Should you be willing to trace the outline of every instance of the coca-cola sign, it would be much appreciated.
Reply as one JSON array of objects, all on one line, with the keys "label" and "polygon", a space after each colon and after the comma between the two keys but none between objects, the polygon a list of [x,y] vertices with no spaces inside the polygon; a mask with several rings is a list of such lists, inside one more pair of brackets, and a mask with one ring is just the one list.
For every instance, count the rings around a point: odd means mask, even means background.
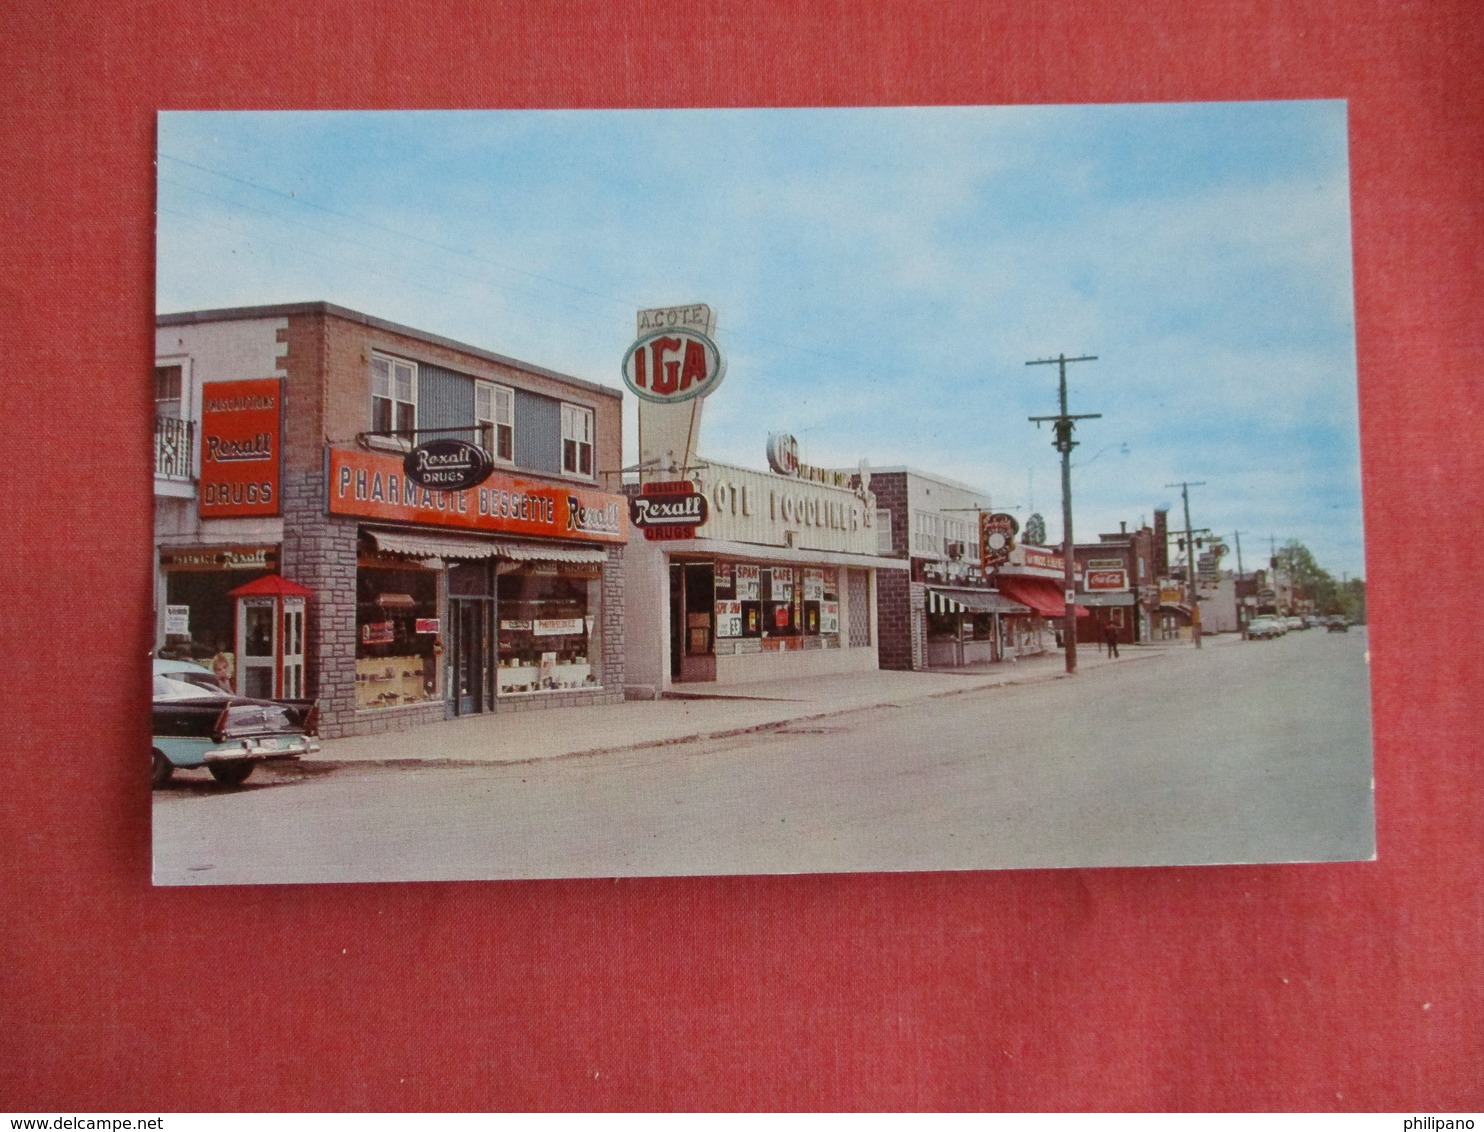
[{"label": "coca-cola sign", "polygon": [[490,477],[494,469],[493,459],[485,449],[465,441],[449,438],[439,438],[415,445],[408,451],[403,461],[404,473],[409,480],[423,487],[444,491],[461,491],[481,484]]}]

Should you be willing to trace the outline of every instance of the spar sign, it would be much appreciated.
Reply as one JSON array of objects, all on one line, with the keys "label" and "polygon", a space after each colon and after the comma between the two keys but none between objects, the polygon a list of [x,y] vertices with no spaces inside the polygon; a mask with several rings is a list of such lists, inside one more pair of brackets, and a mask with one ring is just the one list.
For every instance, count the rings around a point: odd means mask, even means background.
[{"label": "spar sign", "polygon": [[622,368],[625,385],[642,400],[658,404],[674,404],[709,395],[722,381],[725,371],[725,362],[718,347],[709,335],[692,325],[679,324],[651,330],[642,334],[625,355]]}]

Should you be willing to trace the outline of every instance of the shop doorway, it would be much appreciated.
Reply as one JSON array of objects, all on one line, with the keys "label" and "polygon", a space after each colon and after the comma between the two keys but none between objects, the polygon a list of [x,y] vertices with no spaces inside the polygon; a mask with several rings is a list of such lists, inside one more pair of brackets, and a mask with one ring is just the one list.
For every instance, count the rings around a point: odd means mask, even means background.
[{"label": "shop doorway", "polygon": [[672,682],[714,682],[716,678],[716,661],[714,649],[714,564],[707,563],[672,563],[670,567],[670,669]]},{"label": "shop doorway", "polygon": [[489,598],[467,597],[451,597],[449,605],[452,630],[451,696],[456,716],[488,711],[492,707],[489,657],[492,634],[492,615],[493,603]]}]

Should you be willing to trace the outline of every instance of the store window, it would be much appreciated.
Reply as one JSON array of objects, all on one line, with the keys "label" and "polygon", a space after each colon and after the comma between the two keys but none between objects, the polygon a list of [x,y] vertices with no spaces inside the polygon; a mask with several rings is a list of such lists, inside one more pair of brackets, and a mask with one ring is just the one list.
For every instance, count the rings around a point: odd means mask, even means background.
[{"label": "store window", "polygon": [[489,451],[498,462],[513,463],[514,421],[514,392],[509,388],[478,380],[475,385],[475,420],[481,426],[480,443],[489,446]]},{"label": "store window", "polygon": [[423,702],[439,698],[437,683],[439,637],[437,571],[412,567],[385,567],[362,564],[357,572],[356,639],[356,701],[358,709],[378,709]]},{"label": "store window", "polygon": [[593,476],[593,415],[592,410],[564,403],[561,407],[562,452],[562,469],[564,473],[589,477]]},{"label": "store window", "polygon": [[595,632],[601,582],[596,569],[537,564],[499,575],[497,588],[498,630],[498,694],[507,695],[592,688],[601,684],[601,673]]},{"label": "store window", "polygon": [[377,433],[410,432],[416,428],[416,393],[417,369],[415,363],[374,353],[371,360],[372,394],[372,431]]}]

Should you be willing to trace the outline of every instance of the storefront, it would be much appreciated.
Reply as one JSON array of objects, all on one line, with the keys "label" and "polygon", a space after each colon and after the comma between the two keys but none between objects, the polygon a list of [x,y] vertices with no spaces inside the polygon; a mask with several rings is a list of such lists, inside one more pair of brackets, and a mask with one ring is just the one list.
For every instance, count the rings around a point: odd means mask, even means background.
[{"label": "storefront", "polygon": [[156,647],[159,655],[210,663],[212,657],[233,652],[235,633],[235,604],[230,595],[235,588],[275,573],[278,567],[278,545],[230,545],[226,546],[162,546],[158,553],[158,586],[157,607],[160,611]]},{"label": "storefront", "polygon": [[908,564],[877,555],[871,497],[843,485],[710,463],[694,474],[690,481],[708,503],[708,517],[691,538],[632,539],[627,554],[628,683],[634,696],[655,695],[672,686],[699,683],[728,684],[875,669],[878,665],[875,602],[878,570],[906,570]]},{"label": "storefront", "polygon": [[[480,486],[457,492],[432,492],[407,483],[396,458],[360,451],[332,449],[329,453],[329,515],[378,520],[357,523],[354,589],[354,710],[359,717],[383,713],[424,714],[430,704],[441,717],[528,706],[598,702],[605,692],[621,698],[621,663],[605,669],[608,652],[621,657],[616,628],[627,517],[623,496],[497,473]],[[333,597],[320,615],[336,618]],[[321,667],[335,667],[336,656],[321,656]]]},{"label": "storefront", "polygon": [[[1007,655],[1023,656],[1046,651],[1054,643],[1060,646],[1062,626],[1066,613],[1064,559],[1060,552],[1037,546],[1023,545],[1012,551],[1008,562],[996,571],[998,590],[1006,598],[1027,608],[1029,613],[1006,616],[1003,620],[1003,644]],[[1074,607],[1078,619],[1090,617],[1090,610],[1079,604]]]},{"label": "storefront", "polygon": [[983,588],[933,585],[925,587],[926,645],[928,667],[941,668],[996,662],[1020,652],[1006,649],[1012,635],[1007,627],[1011,618],[1026,619],[1033,611],[995,591]]}]

